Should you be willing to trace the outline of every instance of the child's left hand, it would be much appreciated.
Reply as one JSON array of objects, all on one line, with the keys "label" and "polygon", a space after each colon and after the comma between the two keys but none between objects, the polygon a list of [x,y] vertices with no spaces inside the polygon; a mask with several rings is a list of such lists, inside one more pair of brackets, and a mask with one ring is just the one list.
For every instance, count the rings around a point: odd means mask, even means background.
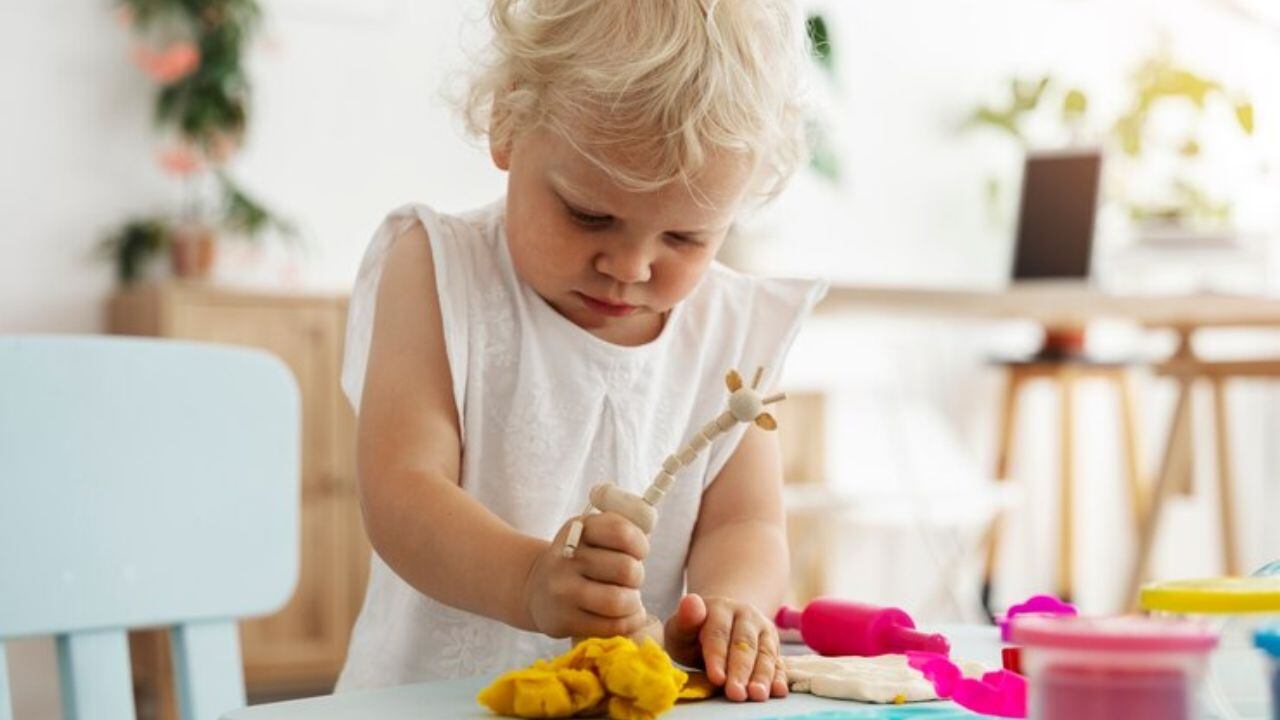
[{"label": "child's left hand", "polygon": [[720,597],[704,597],[691,593],[682,599],[676,611],[665,623],[664,642],[667,651],[676,662],[693,667],[702,666],[713,684],[723,686],[725,696],[732,701],[763,701],[771,697],[785,697],[788,693],[785,670],[780,660],[778,635],[775,625],[757,609],[749,604]]}]

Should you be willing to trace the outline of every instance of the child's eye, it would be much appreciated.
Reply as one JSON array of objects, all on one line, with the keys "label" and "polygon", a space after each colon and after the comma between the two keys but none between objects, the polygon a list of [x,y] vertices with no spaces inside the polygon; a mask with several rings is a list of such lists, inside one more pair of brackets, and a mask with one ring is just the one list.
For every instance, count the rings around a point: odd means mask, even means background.
[{"label": "child's eye", "polygon": [[677,233],[667,233],[667,237],[669,241],[676,245],[694,247],[701,247],[704,243],[694,238]]},{"label": "child's eye", "polygon": [[571,206],[566,205],[566,208],[572,219],[577,223],[586,227],[597,228],[606,226],[614,219],[609,215],[601,215],[590,213],[576,209]]}]

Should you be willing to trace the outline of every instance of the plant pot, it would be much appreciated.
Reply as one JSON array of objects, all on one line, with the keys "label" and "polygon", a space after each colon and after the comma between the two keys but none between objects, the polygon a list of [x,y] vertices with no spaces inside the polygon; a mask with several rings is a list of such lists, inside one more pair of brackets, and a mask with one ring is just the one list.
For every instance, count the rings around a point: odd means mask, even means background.
[{"label": "plant pot", "polygon": [[212,228],[199,225],[188,225],[175,228],[171,236],[170,253],[173,274],[177,277],[185,279],[207,279],[211,275],[216,255],[216,235]]}]

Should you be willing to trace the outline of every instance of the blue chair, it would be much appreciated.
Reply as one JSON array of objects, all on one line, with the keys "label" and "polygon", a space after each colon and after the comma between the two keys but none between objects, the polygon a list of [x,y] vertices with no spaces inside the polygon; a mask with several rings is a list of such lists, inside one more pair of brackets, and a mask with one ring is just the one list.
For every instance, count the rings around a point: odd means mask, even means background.
[{"label": "blue chair", "polygon": [[0,336],[0,720],[12,720],[3,641],[30,636],[55,636],[64,715],[77,720],[135,718],[126,630],[170,625],[180,714],[190,720],[211,720],[246,703],[236,618],[268,613],[282,606],[293,592],[298,572],[300,464],[300,398],[294,377],[279,360],[261,351],[197,343],[83,336]]}]

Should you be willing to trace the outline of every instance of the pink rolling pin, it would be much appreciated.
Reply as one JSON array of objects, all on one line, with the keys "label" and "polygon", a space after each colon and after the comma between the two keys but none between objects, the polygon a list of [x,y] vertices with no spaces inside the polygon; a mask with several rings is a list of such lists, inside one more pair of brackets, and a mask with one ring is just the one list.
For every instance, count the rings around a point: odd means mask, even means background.
[{"label": "pink rolling pin", "polygon": [[901,609],[880,607],[832,598],[819,598],[809,603],[802,611],[786,606],[781,607],[775,617],[775,624],[782,629],[799,629],[804,642],[817,653],[826,656],[856,655],[861,656],[874,656],[918,651],[945,655],[949,654],[949,643],[943,635],[918,632],[910,616]]}]

